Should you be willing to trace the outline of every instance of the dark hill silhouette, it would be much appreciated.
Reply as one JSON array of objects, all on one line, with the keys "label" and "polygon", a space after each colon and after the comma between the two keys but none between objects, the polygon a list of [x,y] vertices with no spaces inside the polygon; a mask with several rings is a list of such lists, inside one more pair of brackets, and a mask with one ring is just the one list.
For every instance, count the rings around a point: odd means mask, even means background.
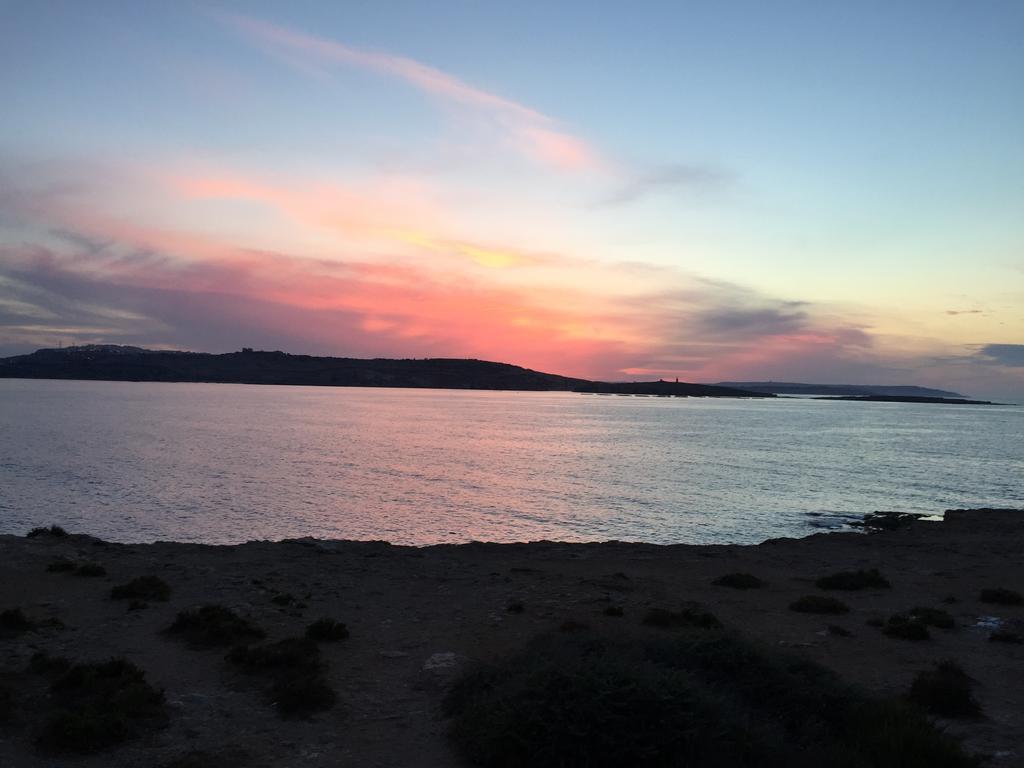
[{"label": "dark hill silhouette", "polygon": [[194,382],[299,385],[546,391],[612,392],[622,394],[658,394],[679,396],[764,397],[759,393],[696,384],[657,382],[611,384],[545,373],[508,364],[472,359],[366,359],[321,357],[252,350],[222,354],[151,350],[117,345],[93,345],[41,350],[34,353],[0,359],[0,378],[63,379],[165,382]]}]

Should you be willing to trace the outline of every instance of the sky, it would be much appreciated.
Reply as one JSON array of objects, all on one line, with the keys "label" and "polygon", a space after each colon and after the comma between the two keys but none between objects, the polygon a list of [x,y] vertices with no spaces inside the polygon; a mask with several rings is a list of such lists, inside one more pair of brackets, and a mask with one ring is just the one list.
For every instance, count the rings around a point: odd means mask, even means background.
[{"label": "sky", "polygon": [[606,379],[767,380],[924,385],[1024,403],[1024,3],[1006,2],[568,2],[149,2],[0,0],[0,356],[60,345],[109,343],[225,353],[245,347],[353,357],[477,357],[563,374]]}]

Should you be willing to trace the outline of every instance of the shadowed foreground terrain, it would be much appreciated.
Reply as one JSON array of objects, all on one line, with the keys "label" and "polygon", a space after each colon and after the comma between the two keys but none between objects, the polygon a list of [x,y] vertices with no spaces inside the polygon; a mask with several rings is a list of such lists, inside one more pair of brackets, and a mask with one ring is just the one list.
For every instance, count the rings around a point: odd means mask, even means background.
[{"label": "shadowed foreground terrain", "polygon": [[844,765],[888,765],[895,751],[910,749],[920,765],[971,765],[970,759],[928,724],[933,723],[994,766],[1024,766],[1024,598],[1024,513],[1010,511],[959,511],[940,523],[901,520],[884,532],[824,534],[749,547],[627,544],[476,544],[414,548],[367,542],[302,540],[221,547],[169,543],[122,545],[48,529],[30,537],[0,536],[0,766],[408,766],[415,765],[614,764],[628,753],[636,764],[755,765],[812,764],[816,759],[847,760]]}]

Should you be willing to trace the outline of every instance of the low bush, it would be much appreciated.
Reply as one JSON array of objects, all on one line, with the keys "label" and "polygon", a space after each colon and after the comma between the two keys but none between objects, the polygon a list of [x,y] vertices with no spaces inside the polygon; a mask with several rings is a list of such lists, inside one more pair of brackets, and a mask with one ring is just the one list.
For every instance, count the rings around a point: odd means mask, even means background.
[{"label": "low bush", "polygon": [[954,617],[945,610],[926,607],[915,607],[908,612],[910,618],[927,626],[931,626],[943,629],[950,629],[955,628],[956,624]]},{"label": "low bush", "polygon": [[37,651],[31,657],[29,663],[29,670],[37,674],[44,674],[63,673],[69,670],[71,666],[71,662],[67,658],[60,656],[52,656],[44,651]]},{"label": "low bush", "polygon": [[0,631],[11,633],[20,633],[32,629],[33,625],[20,608],[16,607],[14,608],[6,609],[0,612]]},{"label": "low bush", "polygon": [[881,629],[886,636],[913,641],[922,641],[930,639],[930,634],[925,623],[905,614],[892,614]]},{"label": "low bush", "polygon": [[844,614],[849,611],[849,607],[841,601],[835,598],[817,595],[807,595],[798,599],[790,604],[790,609],[797,612],[816,614],[837,615]]},{"label": "low bush", "polygon": [[58,558],[50,563],[46,568],[47,572],[61,573],[62,572],[72,572],[76,570],[78,566],[74,561],[66,558]]},{"label": "low bush", "polygon": [[718,628],[722,626],[716,616],[696,603],[689,603],[677,611],[657,607],[649,609],[642,619],[642,624],[664,629],[697,628],[709,629]]},{"label": "low bush", "polygon": [[921,672],[913,680],[908,696],[909,700],[931,714],[953,718],[978,716],[981,708],[972,695],[973,682],[960,666],[951,661],[944,661],[937,664],[933,669]]},{"label": "low bush", "polygon": [[622,617],[624,614],[624,610],[621,606],[615,605],[609,605],[604,608],[602,612],[604,616],[615,617]]},{"label": "low bush", "polygon": [[165,602],[169,599],[171,592],[170,586],[157,576],[147,575],[136,578],[125,584],[113,587],[111,591],[111,599],[118,600],[127,599],[132,600]]},{"label": "low bush", "polygon": [[876,700],[842,684],[833,674],[806,662],[772,654],[726,633],[690,631],[670,636],[652,635],[643,640],[606,638],[592,632],[554,633],[537,638],[518,653],[467,670],[446,696],[442,705],[450,720],[449,736],[468,763],[497,768],[529,765],[533,768],[691,765],[739,768],[815,768],[822,765],[857,766],[899,765],[903,768],[965,768],[976,765],[950,737],[935,730],[920,714],[895,702]]},{"label": "low bush", "polygon": [[203,606],[196,610],[180,612],[170,627],[166,629],[167,634],[180,636],[193,646],[206,647],[242,645],[262,639],[266,635],[261,629],[224,606],[214,604]]},{"label": "low bush", "polygon": [[877,589],[890,588],[891,584],[880,573],[877,569],[838,572],[821,578],[816,581],[816,586],[822,589],[831,590],[853,591],[867,589]]},{"label": "low bush", "polygon": [[1001,588],[987,588],[980,591],[980,601],[986,603],[1004,605],[1019,605],[1024,604],[1024,596],[1019,592],[1011,589]]},{"label": "low bush", "polygon": [[1024,637],[1020,634],[1004,629],[999,629],[992,632],[988,638],[990,642],[998,642],[1012,644],[1024,644]]},{"label": "low bush", "polygon": [[321,675],[302,675],[295,677],[280,678],[274,681],[269,693],[270,698],[280,716],[288,718],[299,717],[307,717],[315,713],[331,709],[337,703],[337,694]]},{"label": "low bush", "polygon": [[69,535],[65,529],[57,525],[52,525],[48,527],[36,527],[30,530],[26,535],[27,537],[31,538],[43,536],[58,537],[65,537]]},{"label": "low bush", "polygon": [[84,577],[101,577],[107,574],[105,567],[99,564],[93,563],[83,563],[85,564],[80,564],[75,572],[76,575]]},{"label": "low bush", "polygon": [[317,644],[311,640],[303,638],[289,638],[261,646],[237,646],[228,653],[226,659],[245,673],[254,675],[266,674],[319,672],[322,667]]},{"label": "low bush", "polygon": [[506,611],[510,613],[519,614],[523,613],[525,610],[525,605],[522,600],[516,599],[512,599],[506,606]]},{"label": "low bush", "polygon": [[272,683],[267,694],[281,717],[304,717],[333,707],[338,697],[324,677],[326,663],[321,660],[317,644],[308,638],[288,638],[278,642],[256,647],[237,647],[228,654],[227,659],[244,673],[268,678]]},{"label": "low bush", "polygon": [[834,625],[828,625],[827,629],[828,633],[833,636],[844,637],[849,637],[853,634],[850,631],[841,626],[832,624]]},{"label": "low bush", "polygon": [[337,642],[348,638],[350,634],[346,624],[334,620],[329,618],[321,618],[309,625],[306,630],[305,635],[306,638],[317,642]]},{"label": "low bush", "polygon": [[5,683],[0,683],[0,723],[8,722],[13,719],[16,709],[16,703],[13,691]]},{"label": "low bush", "polygon": [[137,735],[143,728],[162,724],[166,719],[163,694],[149,685],[142,670],[122,657],[99,663],[75,664],[51,685],[51,704],[53,711],[36,742],[43,750],[89,754],[111,747]]},{"label": "low bush", "polygon": [[749,573],[744,573],[738,572],[726,574],[713,580],[712,585],[723,586],[738,589],[744,589],[760,588],[766,584],[763,580]]},{"label": "low bush", "polygon": [[287,593],[280,593],[275,595],[271,598],[271,602],[279,606],[285,607],[294,605],[298,602],[294,595]]}]

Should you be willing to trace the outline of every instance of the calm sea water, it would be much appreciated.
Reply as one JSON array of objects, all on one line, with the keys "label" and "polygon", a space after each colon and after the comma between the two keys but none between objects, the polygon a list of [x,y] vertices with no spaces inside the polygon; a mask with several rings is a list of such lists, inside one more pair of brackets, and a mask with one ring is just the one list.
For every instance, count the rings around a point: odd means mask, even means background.
[{"label": "calm sea water", "polygon": [[162,539],[219,543],[306,536],[386,540],[397,543],[614,539],[659,542],[756,542],[776,536],[800,536],[876,509],[933,513],[964,506],[1024,506],[1024,408],[857,403],[786,399],[756,401],[614,397],[569,394],[178,384],[0,380],[0,533],[19,533],[50,522],[112,540],[138,542]]}]

